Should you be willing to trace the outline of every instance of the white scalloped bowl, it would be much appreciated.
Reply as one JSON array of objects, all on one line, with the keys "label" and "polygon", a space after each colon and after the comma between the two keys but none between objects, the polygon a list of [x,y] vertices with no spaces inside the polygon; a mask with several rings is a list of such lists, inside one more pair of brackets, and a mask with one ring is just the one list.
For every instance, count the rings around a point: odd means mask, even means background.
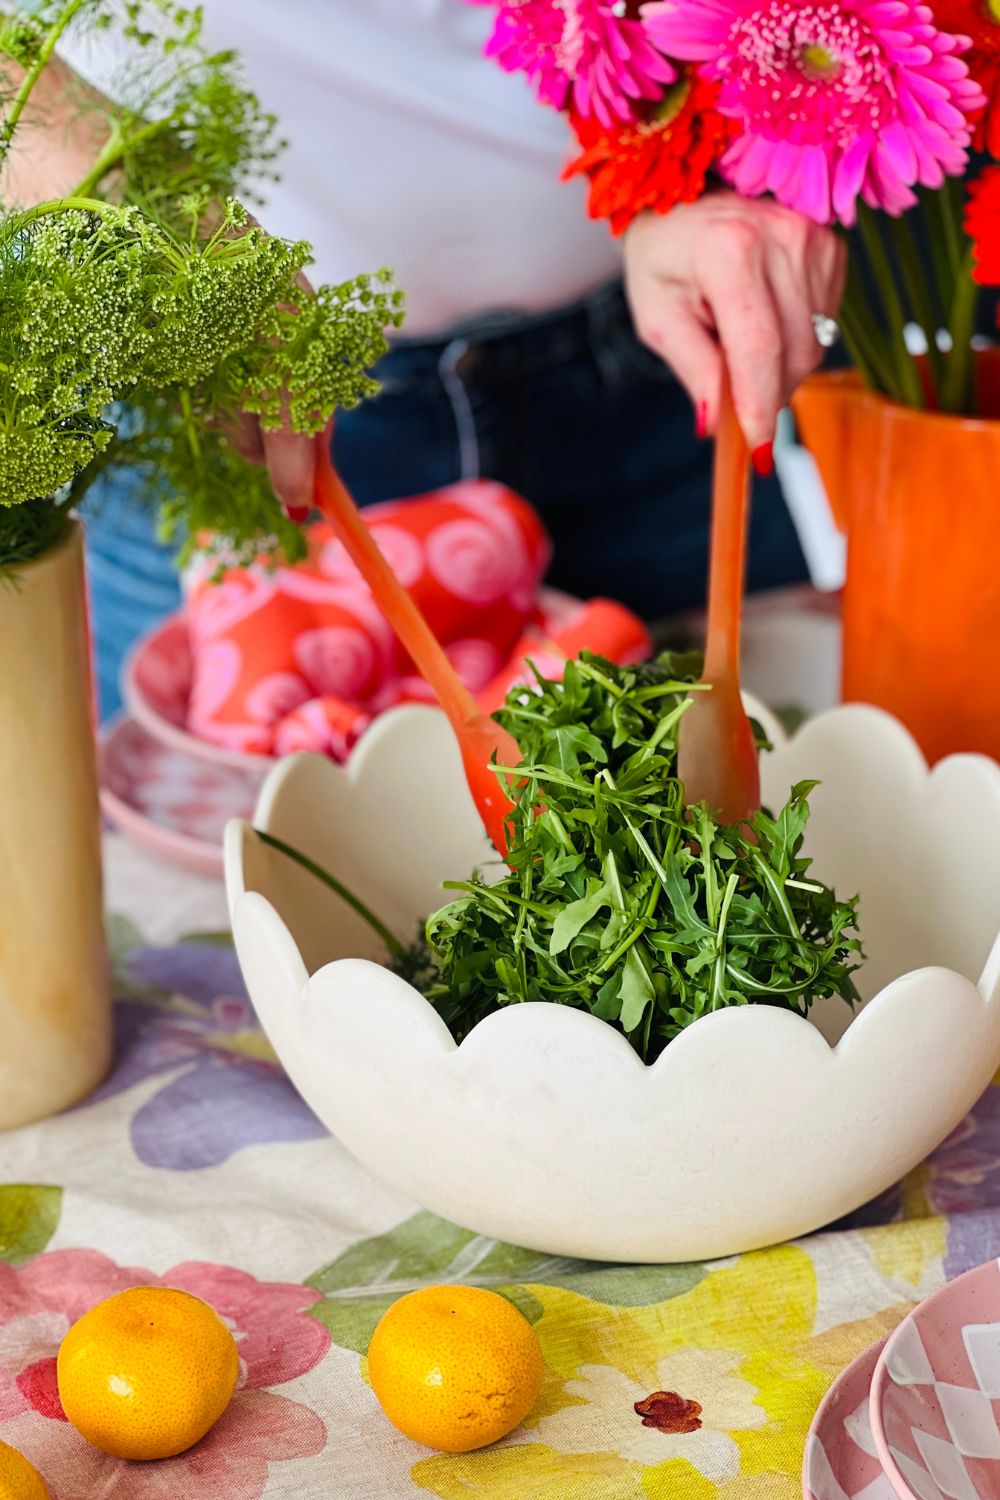
[{"label": "white scalloped bowl", "polygon": [[[343,1144],[385,1182],[438,1214],[483,1234],[554,1254],[609,1261],[674,1262],[741,1252],[811,1232],[889,1188],[953,1130],[1000,1065],[1000,766],[982,756],[954,756],[930,771],[900,724],[876,709],[853,704],[818,717],[763,758],[764,801],[779,804],[799,779],[819,777],[807,841],[817,874],[846,894],[861,893],[861,930],[869,956],[859,979],[867,1004],[853,1020],[842,1000],[822,1002],[809,1020],[769,1005],[727,1009],[697,1021],[647,1068],[620,1034],[588,1013],[544,1003],[508,1007],[480,1022],[460,1047],[420,994],[380,965],[373,933],[323,885],[234,822],[227,831],[226,868],[233,932],[248,989],[266,1032],[300,1093]],[[258,804],[257,825],[306,852],[346,882],[403,937],[443,902],[440,881],[463,876],[484,856],[483,837],[446,720],[433,708],[406,708],[386,714],[362,740],[346,770],[313,755],[290,758],[273,769]]]}]

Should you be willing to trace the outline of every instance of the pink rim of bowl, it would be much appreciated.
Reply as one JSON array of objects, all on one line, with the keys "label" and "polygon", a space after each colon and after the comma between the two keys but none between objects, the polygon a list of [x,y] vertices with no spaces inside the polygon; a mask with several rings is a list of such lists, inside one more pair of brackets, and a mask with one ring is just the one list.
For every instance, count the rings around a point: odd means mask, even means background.
[{"label": "pink rim of bowl", "polygon": [[225,871],[221,845],[217,848],[189,835],[158,825],[123,801],[106,787],[100,789],[100,800],[103,813],[118,830],[128,835],[137,844],[159,857],[166,857],[194,873],[216,880],[220,879]]},{"label": "pink rim of bowl", "polygon": [[[921,1496],[910,1486],[891,1453],[883,1424],[882,1407],[887,1388],[894,1383],[888,1369],[889,1361],[908,1327],[912,1325],[919,1327],[929,1313],[939,1312],[952,1301],[962,1304],[979,1282],[992,1278],[993,1283],[989,1304],[997,1314],[995,1320],[1000,1325],[1000,1282],[997,1259],[991,1259],[951,1280],[919,1304],[898,1326],[886,1341],[875,1369],[869,1400],[870,1425],[877,1454],[885,1475],[899,1500],[922,1500]],[[963,1328],[967,1319],[960,1313]],[[940,1322],[950,1321],[942,1316]]]},{"label": "pink rim of bowl", "polygon": [[186,624],[182,612],[171,615],[135,645],[127,657],[122,671],[122,696],[130,717],[155,739],[183,754],[234,769],[244,770],[255,766],[265,773],[275,763],[271,757],[228,749],[200,738],[164,715],[152,702],[142,686],[143,672],[150,660],[164,651],[182,653],[190,659]]},{"label": "pink rim of bowl", "polygon": [[[841,1373],[830,1387],[815,1413],[807,1438],[802,1471],[802,1487],[805,1500],[813,1500],[818,1492],[813,1486],[814,1449],[813,1442],[830,1421],[837,1418],[837,1410],[845,1401],[845,1393],[858,1383],[866,1393],[870,1390],[871,1373],[888,1340],[884,1338],[861,1352]],[[845,1415],[851,1415],[858,1405],[856,1401]]]},{"label": "pink rim of bowl", "polygon": [[[122,696],[129,715],[153,738],[184,754],[230,768],[244,770],[256,767],[265,773],[276,763],[273,757],[228,749],[197,737],[186,728],[167,716],[154,703],[142,684],[143,675],[151,660],[165,651],[190,659],[186,623],[182,612],[175,612],[136,644],[126,658],[122,674]],[[557,624],[580,609],[579,601],[559,591],[544,589],[539,592],[538,601],[551,624]]]},{"label": "pink rim of bowl", "polygon": [[[110,785],[107,772],[108,760],[116,761],[121,739],[137,732],[150,740],[160,756],[174,757],[179,754],[173,746],[165,746],[123,712],[103,726],[98,737],[101,776],[100,803],[103,816],[114,828],[151,854],[213,880],[221,879],[224,872],[222,830],[227,817],[237,810],[234,806],[219,814],[218,837],[206,837],[157,818],[152,811],[130,797],[128,784]],[[250,816],[257,791],[243,766],[239,781],[246,783],[246,815]],[[217,779],[227,781],[234,777],[233,769],[226,767],[208,772]],[[205,763],[194,762],[192,772],[206,774]],[[190,758],[182,754],[180,758],[190,765]]]}]

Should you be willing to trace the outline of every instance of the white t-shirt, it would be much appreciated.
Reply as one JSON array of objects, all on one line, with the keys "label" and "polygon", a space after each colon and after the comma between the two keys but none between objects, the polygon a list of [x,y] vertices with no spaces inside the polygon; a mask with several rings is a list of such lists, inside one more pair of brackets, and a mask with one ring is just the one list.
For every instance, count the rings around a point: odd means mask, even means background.
[{"label": "white t-shirt", "polygon": [[[266,108],[276,113],[289,146],[279,163],[281,182],[267,185],[261,221],[275,233],[311,241],[315,251],[314,281],[338,281],[362,271],[391,265],[408,301],[404,338],[435,338],[472,319],[495,313],[536,314],[568,304],[611,279],[620,267],[620,252],[603,224],[587,220],[583,182],[558,182],[573,141],[566,120],[536,101],[522,75],[508,76],[481,53],[494,14],[489,7],[449,0],[205,0],[206,36],[211,47],[235,47],[244,60],[249,80]],[[70,61],[95,83],[107,87],[107,59],[100,38],[88,38],[66,50]]]}]

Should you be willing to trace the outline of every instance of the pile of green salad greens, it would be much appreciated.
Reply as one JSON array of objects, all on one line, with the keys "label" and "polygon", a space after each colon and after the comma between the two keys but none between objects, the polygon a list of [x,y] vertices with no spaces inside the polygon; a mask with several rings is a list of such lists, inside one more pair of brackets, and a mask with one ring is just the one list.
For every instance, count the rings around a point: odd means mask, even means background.
[{"label": "pile of green salad greens", "polygon": [[587,654],[567,666],[561,683],[538,679],[535,691],[514,690],[498,717],[523,752],[507,872],[492,885],[479,878],[446,887],[460,894],[426,923],[426,944],[437,968],[424,990],[458,1040],[501,1005],[542,1000],[585,1009],[623,1031],[644,1061],[652,1061],[685,1026],[716,1009],[753,1002],[787,1005],[804,1014],[813,1000],[830,994],[857,999],[851,975],[860,947],[855,933],[857,900],[843,901],[808,875],[809,860],[801,856],[812,783],[799,783],[776,815],[761,810],[747,827],[720,827],[705,805],[688,806],[677,773],[677,734],[700,666],[698,658],[666,657],[640,666],[620,667]]},{"label": "pile of green salad greens", "polygon": [[516,787],[507,866],[444,885],[456,897],[429,918],[415,945],[404,947],[370,913],[390,951],[389,965],[424,992],[459,1042],[482,1018],[507,1005],[536,1000],[584,1009],[620,1030],[648,1063],[688,1024],[722,1007],[758,1003],[786,1006],[805,1016],[813,1000],[837,994],[852,1004],[858,999],[851,977],[863,952],[856,932],[857,898],[844,901],[808,873],[810,861],[801,854],[813,781],[796,784],[780,811],[759,811],[747,826],[721,826],[705,805],[688,806],[677,772],[677,733],[700,669],[698,656],[670,656],[624,668],[587,653],[567,664],[563,678],[513,690],[498,718],[518,742],[523,759],[506,785]]}]

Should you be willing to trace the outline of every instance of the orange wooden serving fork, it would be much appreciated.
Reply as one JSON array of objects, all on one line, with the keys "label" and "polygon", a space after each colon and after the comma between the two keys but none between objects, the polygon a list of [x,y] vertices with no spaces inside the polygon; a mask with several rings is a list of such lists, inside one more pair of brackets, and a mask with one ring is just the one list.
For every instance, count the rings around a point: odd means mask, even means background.
[{"label": "orange wooden serving fork", "polygon": [[459,678],[411,595],[395,576],[373,538],[356,505],[334,469],[326,440],[317,441],[316,501],[319,508],[331,522],[350,557],[371,590],[373,598],[433,691],[458,740],[468,787],[492,842],[501,855],[506,856],[508,846],[505,819],[514,806],[489,763],[494,758],[499,765],[516,766],[522,757],[512,736],[481,711],[473,696]]},{"label": "orange wooden serving fork", "polygon": [[722,823],[742,824],[760,805],[760,782],[757,751],[753,730],[742,703],[740,688],[740,634],[749,496],[749,453],[735,410],[728,372],[724,367],[719,422],[716,440],[712,503],[707,634],[702,682],[708,690],[695,692],[679,726],[678,775],[683,782],[688,803],[706,802]]}]

